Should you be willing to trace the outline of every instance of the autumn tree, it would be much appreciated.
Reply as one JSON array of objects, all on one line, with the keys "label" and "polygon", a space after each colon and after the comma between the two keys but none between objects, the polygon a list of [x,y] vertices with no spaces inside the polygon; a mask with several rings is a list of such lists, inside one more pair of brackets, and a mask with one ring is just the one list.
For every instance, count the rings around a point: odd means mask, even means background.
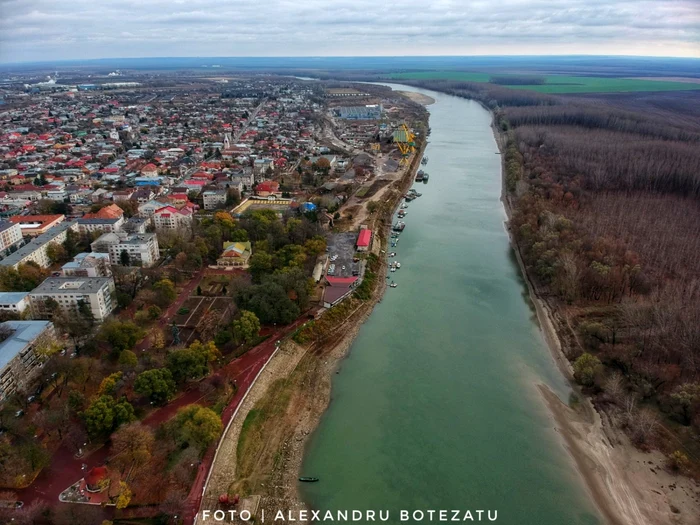
[{"label": "autumn tree", "polygon": [[169,279],[161,279],[153,285],[152,289],[156,292],[156,305],[163,307],[170,305],[177,297],[177,294],[174,283]]},{"label": "autumn tree", "polygon": [[132,466],[139,467],[145,465],[150,460],[155,439],[153,431],[148,427],[138,422],[134,422],[120,426],[111,436],[111,449],[112,463],[121,467],[122,472]]},{"label": "autumn tree", "polygon": [[251,343],[258,336],[260,329],[260,322],[256,315],[252,311],[242,310],[239,318],[233,321],[233,335],[234,339],[237,344],[246,343]]},{"label": "autumn tree", "polygon": [[177,435],[177,441],[183,445],[193,446],[202,452],[213,442],[218,438],[223,429],[221,419],[213,410],[197,405],[190,405],[179,410],[174,420],[174,425]]}]

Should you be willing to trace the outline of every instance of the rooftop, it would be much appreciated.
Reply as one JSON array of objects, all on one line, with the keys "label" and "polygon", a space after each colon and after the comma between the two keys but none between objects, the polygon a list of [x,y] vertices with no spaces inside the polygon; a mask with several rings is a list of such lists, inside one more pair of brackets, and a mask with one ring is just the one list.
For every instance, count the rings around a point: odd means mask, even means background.
[{"label": "rooftop", "polygon": [[30,295],[51,294],[62,294],[91,293],[96,292],[101,289],[103,285],[111,281],[110,277],[49,277],[30,293]]},{"label": "rooftop", "polygon": [[59,235],[72,227],[75,223],[71,221],[65,221],[55,226],[45,233],[35,238],[30,242],[0,261],[0,266],[14,266],[18,264],[26,257],[42,246],[53,241]]},{"label": "rooftop", "polygon": [[0,326],[8,328],[14,332],[6,339],[0,343],[0,369],[3,369],[15,356],[38,338],[48,327],[52,326],[52,323],[48,321],[5,321]]}]

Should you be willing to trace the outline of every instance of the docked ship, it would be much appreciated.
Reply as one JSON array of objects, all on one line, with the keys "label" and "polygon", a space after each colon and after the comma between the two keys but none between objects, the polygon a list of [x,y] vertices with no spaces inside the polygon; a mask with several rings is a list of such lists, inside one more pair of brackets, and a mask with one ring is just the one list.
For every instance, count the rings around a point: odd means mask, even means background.
[{"label": "docked ship", "polygon": [[405,227],[405,223],[402,221],[398,221],[392,226],[393,231],[401,232],[403,231]]},{"label": "docked ship", "polygon": [[427,164],[429,159],[427,158],[429,157],[423,157],[421,161],[422,166]]},{"label": "docked ship", "polygon": [[423,170],[419,170],[416,175],[416,179],[415,177],[416,182],[420,182],[423,181],[425,173],[424,174]]}]

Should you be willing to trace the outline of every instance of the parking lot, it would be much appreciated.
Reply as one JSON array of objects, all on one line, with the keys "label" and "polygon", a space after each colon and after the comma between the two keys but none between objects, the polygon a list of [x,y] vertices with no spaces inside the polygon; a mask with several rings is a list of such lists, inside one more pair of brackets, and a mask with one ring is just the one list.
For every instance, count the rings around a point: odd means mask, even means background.
[{"label": "parking lot", "polygon": [[[326,271],[326,275],[337,277],[352,277],[354,271],[359,275],[361,261],[353,262],[353,259],[356,255],[355,245],[357,238],[357,233],[353,232],[337,233],[329,235],[327,246],[328,250],[329,262]],[[328,273],[331,269],[335,264],[335,270]]]}]

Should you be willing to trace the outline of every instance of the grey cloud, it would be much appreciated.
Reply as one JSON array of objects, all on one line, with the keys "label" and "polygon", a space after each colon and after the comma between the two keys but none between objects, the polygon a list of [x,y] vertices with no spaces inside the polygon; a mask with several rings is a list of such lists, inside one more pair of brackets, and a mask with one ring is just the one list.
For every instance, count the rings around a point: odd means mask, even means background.
[{"label": "grey cloud", "polygon": [[359,0],[239,0],[229,3],[222,0],[73,0],[69,3],[51,0],[0,0],[0,62],[57,59],[137,56],[330,55],[352,55],[510,53],[549,54],[553,52],[612,53],[661,49],[667,54],[700,56],[700,3],[695,0],[502,0],[496,5],[490,1],[430,0],[397,1]]}]

